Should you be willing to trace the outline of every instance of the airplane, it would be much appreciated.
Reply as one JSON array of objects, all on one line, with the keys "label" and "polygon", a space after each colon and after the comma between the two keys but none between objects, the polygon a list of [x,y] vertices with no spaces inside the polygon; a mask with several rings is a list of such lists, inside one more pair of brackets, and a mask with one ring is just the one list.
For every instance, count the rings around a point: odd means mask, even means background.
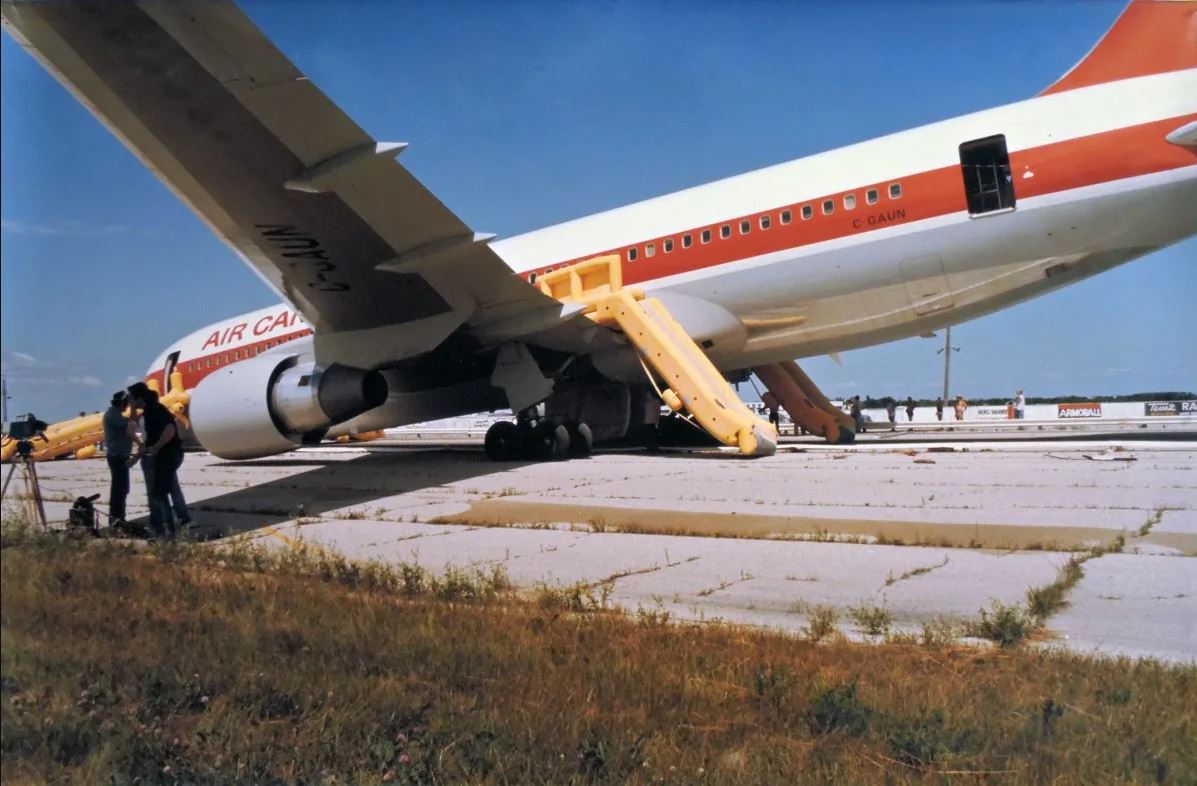
[{"label": "airplane", "polygon": [[554,459],[587,455],[595,442],[653,440],[663,401],[748,456],[772,453],[777,434],[730,396],[726,381],[755,373],[798,421],[834,442],[853,438],[844,418],[791,359],[828,354],[933,332],[1074,283],[1197,234],[1197,1],[1133,0],[1088,54],[1038,96],[679,191],[501,240],[467,227],[397,160],[407,144],[376,141],[344,114],[230,2],[79,2],[72,0],[2,0],[3,26],[282,297],[281,304],[215,323],[174,341],[154,360],[145,378],[185,407],[191,437],[221,458],[244,459],[283,453],[306,444],[441,418],[510,407],[517,420],[493,425],[485,441],[491,459]]}]

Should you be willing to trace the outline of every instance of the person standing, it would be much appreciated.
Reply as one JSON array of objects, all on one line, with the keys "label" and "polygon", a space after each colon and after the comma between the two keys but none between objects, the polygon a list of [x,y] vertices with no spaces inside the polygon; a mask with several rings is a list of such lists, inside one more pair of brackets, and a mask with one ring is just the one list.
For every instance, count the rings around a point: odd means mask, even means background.
[{"label": "person standing", "polygon": [[958,394],[956,401],[954,402],[955,418],[958,421],[963,421],[965,412],[968,406],[968,402],[962,397],[964,396]]},{"label": "person standing", "polygon": [[937,397],[935,404],[935,411],[936,417],[938,421],[942,421],[944,412],[944,399],[941,397]]},{"label": "person standing", "polygon": [[857,433],[863,433],[864,431],[862,410],[860,396],[856,395],[850,400],[850,414],[854,421]]},{"label": "person standing", "polygon": [[887,416],[891,426],[891,431],[896,431],[896,418],[897,404],[895,400],[891,398],[889,398],[886,405]]},{"label": "person standing", "polygon": [[151,518],[151,525],[157,535],[174,537],[176,533],[174,518],[171,514],[169,497],[173,486],[177,485],[177,471],[183,460],[182,444],[173,415],[159,402],[157,394],[144,383],[136,383],[128,389],[130,397],[142,411],[144,430],[143,470],[146,458],[152,463],[147,472],[147,489]]},{"label": "person standing", "polygon": [[916,405],[912,397],[908,396],[907,400],[904,403],[908,422],[913,422]]},{"label": "person standing", "polygon": [[1015,419],[1021,420],[1025,418],[1026,399],[1023,390],[1019,389],[1017,392],[1014,404]]},{"label": "person standing", "polygon": [[106,458],[111,477],[109,501],[109,522],[114,525],[124,525],[126,516],[126,501],[130,489],[129,470],[133,462],[133,449],[136,444],[140,453],[141,443],[136,433],[135,424],[124,414],[129,402],[125,391],[119,391],[113,395],[110,404],[102,419],[104,438],[107,449]]}]

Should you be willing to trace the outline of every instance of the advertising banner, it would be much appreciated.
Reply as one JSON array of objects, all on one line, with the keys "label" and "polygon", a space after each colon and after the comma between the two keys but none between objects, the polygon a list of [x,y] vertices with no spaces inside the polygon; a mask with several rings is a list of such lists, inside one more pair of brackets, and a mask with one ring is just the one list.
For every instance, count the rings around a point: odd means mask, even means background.
[{"label": "advertising banner", "polygon": [[1098,418],[1102,417],[1102,405],[1099,403],[1059,403],[1057,406],[1057,418],[1062,419],[1087,418]]},{"label": "advertising banner", "polygon": [[987,420],[1009,419],[1009,408],[1006,406],[979,406],[971,409],[970,413],[974,418]]},{"label": "advertising banner", "polygon": [[1144,416],[1164,416],[1197,415],[1197,400],[1184,400],[1180,401],[1156,402],[1144,402]]}]

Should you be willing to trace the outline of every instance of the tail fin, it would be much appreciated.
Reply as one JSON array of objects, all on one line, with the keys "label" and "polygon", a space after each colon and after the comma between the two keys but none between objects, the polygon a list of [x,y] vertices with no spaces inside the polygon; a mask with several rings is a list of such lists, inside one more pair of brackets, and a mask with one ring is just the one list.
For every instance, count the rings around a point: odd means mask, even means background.
[{"label": "tail fin", "polygon": [[1197,68],[1197,3],[1192,0],[1132,0],[1113,25],[1088,54],[1067,73],[1040,94],[1047,95],[1102,83],[1172,71]]}]

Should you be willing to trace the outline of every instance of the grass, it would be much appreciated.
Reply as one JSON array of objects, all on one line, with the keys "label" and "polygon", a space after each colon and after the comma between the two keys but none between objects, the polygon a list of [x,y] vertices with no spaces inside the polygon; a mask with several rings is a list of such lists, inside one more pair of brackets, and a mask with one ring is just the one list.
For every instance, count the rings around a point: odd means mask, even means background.
[{"label": "grass", "polygon": [[622,613],[608,609],[599,587],[543,588],[520,597],[497,568],[435,574],[417,566],[351,562],[310,548],[175,546],[139,550],[119,543],[71,542],[6,529],[0,554],[0,709],[3,713],[0,776],[5,783],[364,784],[581,784],[944,783],[953,773],[1004,784],[1185,783],[1197,780],[1197,751],[1190,742],[1197,719],[1197,667],[1096,659],[1062,653],[888,644],[865,646],[826,636],[822,643],[731,626],[676,624],[661,612]]}]

